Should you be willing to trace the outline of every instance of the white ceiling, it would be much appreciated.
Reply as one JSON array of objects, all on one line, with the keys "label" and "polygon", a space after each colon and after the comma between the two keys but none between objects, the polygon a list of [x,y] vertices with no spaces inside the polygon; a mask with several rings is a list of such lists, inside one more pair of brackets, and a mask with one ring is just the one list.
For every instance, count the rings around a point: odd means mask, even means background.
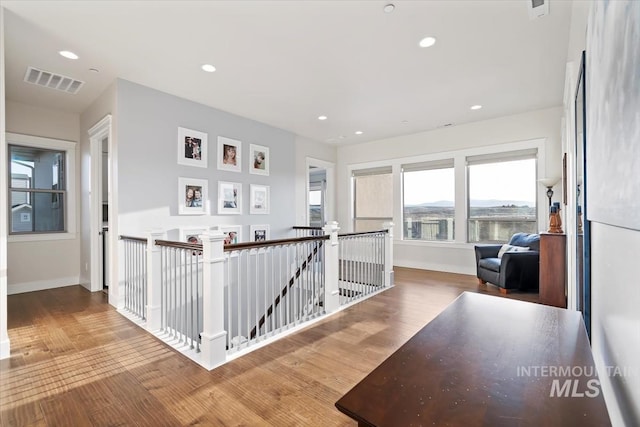
[{"label": "white ceiling", "polygon": [[[571,1],[551,1],[549,16],[530,21],[526,0],[473,1],[394,1],[395,11],[387,15],[382,7],[391,1],[5,1],[6,99],[71,112],[81,112],[118,77],[278,127],[315,140],[342,143],[367,141],[432,129],[449,123],[458,124],[561,105],[570,22]],[[22,82],[28,65],[65,75],[87,82],[76,96]],[[434,47],[418,48],[418,41],[428,35],[438,38]],[[57,54],[64,49],[77,53],[81,58],[73,62]],[[216,73],[204,73],[199,67],[206,62],[216,66]],[[473,112],[468,107],[481,103],[485,108]],[[325,122],[317,119],[321,113],[330,117]]]}]

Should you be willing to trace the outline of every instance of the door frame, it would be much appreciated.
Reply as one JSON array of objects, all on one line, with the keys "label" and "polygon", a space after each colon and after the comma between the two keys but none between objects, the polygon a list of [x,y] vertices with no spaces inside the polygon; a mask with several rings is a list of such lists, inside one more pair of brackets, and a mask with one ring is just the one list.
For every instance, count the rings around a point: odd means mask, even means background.
[{"label": "door frame", "polygon": [[311,166],[325,169],[326,173],[325,205],[324,208],[325,217],[324,218],[325,222],[336,221],[334,207],[335,203],[335,164],[331,162],[326,161],[309,157],[306,157],[306,170],[305,174],[306,178],[305,187],[305,224],[309,225],[309,202],[310,180],[310,175],[309,171]]},{"label": "door frame", "polygon": [[[90,292],[102,291],[102,202],[102,144],[104,139],[107,138],[108,144],[108,164],[111,165],[112,139],[112,116],[109,114],[102,119],[88,130],[90,141],[90,162],[91,166],[90,183]],[[111,246],[109,240],[106,243],[106,250],[109,251]],[[108,222],[110,226],[112,219],[109,214]],[[112,193],[108,190],[108,199]],[[111,285],[108,293],[112,292]],[[110,200],[106,202],[110,204]]]}]

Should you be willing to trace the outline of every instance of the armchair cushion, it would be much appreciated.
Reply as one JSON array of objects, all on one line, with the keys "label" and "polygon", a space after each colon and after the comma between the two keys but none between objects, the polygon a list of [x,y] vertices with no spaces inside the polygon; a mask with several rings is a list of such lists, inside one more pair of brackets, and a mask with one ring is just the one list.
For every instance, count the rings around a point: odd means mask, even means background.
[{"label": "armchair cushion", "polygon": [[483,268],[496,272],[500,271],[501,260],[498,258],[484,258],[479,260],[478,265]]},{"label": "armchair cushion", "polygon": [[530,249],[529,247],[517,246],[512,245],[508,244],[503,244],[498,254],[498,258],[502,258],[503,254],[507,252],[520,252],[529,251]]}]

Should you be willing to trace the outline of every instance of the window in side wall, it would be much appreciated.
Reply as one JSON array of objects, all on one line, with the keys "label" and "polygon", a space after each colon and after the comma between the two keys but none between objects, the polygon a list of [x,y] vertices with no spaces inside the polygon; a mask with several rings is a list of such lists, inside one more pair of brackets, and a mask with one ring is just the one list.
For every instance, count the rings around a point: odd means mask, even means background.
[{"label": "window in side wall", "polygon": [[354,170],[352,176],[353,180],[354,200],[354,231],[359,232],[379,230],[383,228],[383,222],[392,221],[393,213],[393,184],[392,171],[391,167],[378,168],[361,170]]},{"label": "window in side wall", "polygon": [[467,161],[468,193],[468,242],[506,242],[516,232],[538,233],[536,202],[537,166],[537,149],[469,157]]},{"label": "window in side wall", "polygon": [[402,165],[403,191],[403,239],[408,240],[441,241],[454,241],[455,209],[455,183],[454,162],[452,158],[447,160],[435,161],[425,163]]},{"label": "window in side wall", "polygon": [[9,192],[9,202],[11,209],[9,217],[9,234],[17,239],[21,236],[65,234],[75,231],[74,217],[69,220],[68,213],[74,198],[70,192],[69,169],[74,170],[73,163],[75,156],[75,144],[71,142],[13,134],[7,134],[8,148]]}]

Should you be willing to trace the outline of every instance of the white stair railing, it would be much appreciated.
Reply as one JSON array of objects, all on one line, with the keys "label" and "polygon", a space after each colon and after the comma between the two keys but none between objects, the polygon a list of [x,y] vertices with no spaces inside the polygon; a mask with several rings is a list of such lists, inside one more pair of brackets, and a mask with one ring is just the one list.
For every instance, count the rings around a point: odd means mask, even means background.
[{"label": "white stair railing", "polygon": [[124,259],[123,295],[124,304],[124,308],[131,315],[139,320],[146,320],[147,292],[147,239],[128,236],[119,236],[123,243]]},{"label": "white stair railing", "polygon": [[[312,236],[224,246],[224,235],[218,230],[201,235],[202,244],[167,241],[163,232],[150,232],[147,239],[122,237],[126,241],[136,242],[128,250],[125,242],[125,276],[132,277],[125,281],[125,289],[132,290],[125,295],[125,313],[137,312],[140,319],[146,319],[146,323],[138,323],[207,369],[211,369],[225,362],[229,356],[243,354],[245,350],[267,342],[310,321],[336,311],[357,300],[365,298],[391,286],[393,282],[392,255],[393,224],[385,224],[387,229],[371,233],[354,233],[338,236],[338,223],[332,222],[323,227],[322,234],[316,228],[311,231]],[[146,256],[141,256],[137,245],[146,247]]]},{"label": "white stair railing", "polygon": [[319,304],[320,300],[317,296],[323,288],[324,279],[323,244],[327,237],[319,236],[232,245],[225,248],[225,268],[224,277],[226,297],[225,327],[228,332],[227,348],[232,352],[236,352],[283,331],[324,313],[324,307]]}]

